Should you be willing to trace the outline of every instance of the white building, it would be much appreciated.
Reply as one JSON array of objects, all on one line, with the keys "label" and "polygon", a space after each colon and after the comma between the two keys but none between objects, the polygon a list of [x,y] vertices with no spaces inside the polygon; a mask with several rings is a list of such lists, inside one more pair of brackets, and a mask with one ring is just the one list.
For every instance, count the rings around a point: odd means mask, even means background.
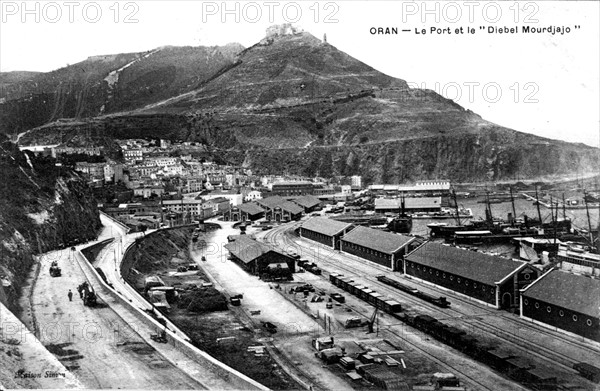
[{"label": "white building", "polygon": [[244,201],[248,202],[256,200],[262,199],[262,195],[260,191],[252,190],[254,191],[250,191],[244,198]]}]

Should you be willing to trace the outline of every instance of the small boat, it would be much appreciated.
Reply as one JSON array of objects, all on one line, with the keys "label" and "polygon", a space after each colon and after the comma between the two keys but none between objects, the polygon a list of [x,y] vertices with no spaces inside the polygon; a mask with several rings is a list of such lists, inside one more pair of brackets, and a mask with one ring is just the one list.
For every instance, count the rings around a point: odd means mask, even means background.
[{"label": "small boat", "polygon": [[[456,219],[457,215],[455,211],[451,209],[446,208],[442,208],[441,212],[427,213],[416,213],[411,215],[413,219]],[[459,219],[469,219],[473,217],[472,209],[467,208],[460,208],[458,216]]]}]

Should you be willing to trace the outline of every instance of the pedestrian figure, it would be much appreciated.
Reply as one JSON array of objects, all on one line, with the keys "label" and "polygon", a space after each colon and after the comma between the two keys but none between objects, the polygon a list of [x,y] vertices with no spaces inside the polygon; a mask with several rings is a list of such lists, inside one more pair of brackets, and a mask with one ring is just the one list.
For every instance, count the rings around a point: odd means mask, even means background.
[{"label": "pedestrian figure", "polygon": [[71,290],[69,288],[68,295],[69,301],[72,301],[73,294]]}]

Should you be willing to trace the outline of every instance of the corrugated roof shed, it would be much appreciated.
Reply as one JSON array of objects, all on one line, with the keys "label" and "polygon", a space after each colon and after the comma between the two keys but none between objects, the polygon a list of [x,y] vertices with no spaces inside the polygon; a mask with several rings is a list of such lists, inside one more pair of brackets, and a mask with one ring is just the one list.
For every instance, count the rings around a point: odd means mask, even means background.
[{"label": "corrugated roof shed", "polygon": [[304,208],[311,208],[316,206],[320,204],[321,201],[316,197],[311,195],[305,195],[297,198],[292,201]]},{"label": "corrugated roof shed", "polygon": [[332,236],[337,234],[352,226],[353,225],[349,223],[345,223],[330,219],[322,217],[316,217],[308,220],[302,224],[302,228],[319,233],[329,236]]},{"label": "corrugated roof shed", "polygon": [[249,263],[253,261],[257,258],[266,253],[273,250],[271,247],[250,238],[244,235],[241,235],[232,242],[227,244],[224,246],[231,254],[245,263]]},{"label": "corrugated roof shed", "polygon": [[290,201],[285,201],[278,205],[279,206],[280,206],[282,210],[286,211],[292,214],[298,214],[303,213],[304,209],[298,205]]},{"label": "corrugated roof shed", "polygon": [[261,200],[257,200],[258,204],[268,209],[273,209],[279,206],[283,210],[288,212],[292,214],[297,214],[301,213],[305,210],[298,205],[279,196],[273,196]]},{"label": "corrugated roof shed", "polygon": [[351,243],[385,253],[392,254],[415,239],[416,238],[391,233],[360,226],[357,227],[342,237],[342,240]]},{"label": "corrugated roof shed", "polygon": [[253,202],[249,202],[251,203],[245,203],[238,206],[239,210],[246,213],[250,215],[254,215],[259,214],[264,212],[264,209],[260,207],[257,203]]},{"label": "corrugated roof shed", "polygon": [[273,196],[265,198],[258,200],[257,199],[257,203],[262,206],[268,208],[273,208],[279,204],[285,201],[285,199],[280,196]]},{"label": "corrugated roof shed", "polygon": [[558,270],[555,270],[545,275],[527,288],[523,295],[538,300],[587,315],[594,317],[600,317],[600,280],[572,274]]},{"label": "corrugated roof shed", "polygon": [[432,242],[427,242],[406,257],[407,261],[410,261],[479,282],[491,285],[502,280],[524,264],[524,262],[511,260],[503,257],[489,255]]}]

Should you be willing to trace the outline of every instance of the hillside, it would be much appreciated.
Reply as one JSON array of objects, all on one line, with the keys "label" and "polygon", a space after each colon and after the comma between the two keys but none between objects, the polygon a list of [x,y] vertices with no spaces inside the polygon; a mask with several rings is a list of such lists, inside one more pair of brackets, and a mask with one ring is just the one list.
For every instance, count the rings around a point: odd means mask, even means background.
[{"label": "hillside", "polygon": [[367,182],[398,182],[430,178],[443,178],[470,182],[519,178],[545,178],[588,172],[595,169],[598,162],[597,149],[586,146],[546,139],[498,126],[430,90],[410,89],[405,81],[388,76],[357,60],[309,34],[285,25],[269,29],[267,37],[241,52],[226,65],[185,92],[128,111],[68,122],[53,122],[29,132],[19,141],[25,144],[67,142],[76,133],[91,129],[108,138],[148,136],[202,142],[217,156],[263,173],[331,176],[362,175]]},{"label": "hillside", "polygon": [[[76,243],[81,243],[95,238],[100,227],[100,221],[96,203],[85,181],[74,172],[55,166],[51,159],[33,157],[20,152],[14,144],[4,140],[0,143],[0,179],[3,184],[0,188],[0,242],[2,246],[2,256],[0,260],[0,279],[3,283],[0,287],[0,298],[13,310],[20,287],[34,262],[33,255]],[[49,265],[42,265],[44,273]]]},{"label": "hillside", "polygon": [[15,134],[34,127],[40,126],[61,118],[84,118],[136,108],[180,94],[194,88],[202,81],[233,61],[235,54],[243,49],[239,44],[232,44],[221,47],[165,47],[142,53],[132,53],[91,57],[81,62],[47,73],[36,73],[14,72],[0,74],[0,133]]}]

